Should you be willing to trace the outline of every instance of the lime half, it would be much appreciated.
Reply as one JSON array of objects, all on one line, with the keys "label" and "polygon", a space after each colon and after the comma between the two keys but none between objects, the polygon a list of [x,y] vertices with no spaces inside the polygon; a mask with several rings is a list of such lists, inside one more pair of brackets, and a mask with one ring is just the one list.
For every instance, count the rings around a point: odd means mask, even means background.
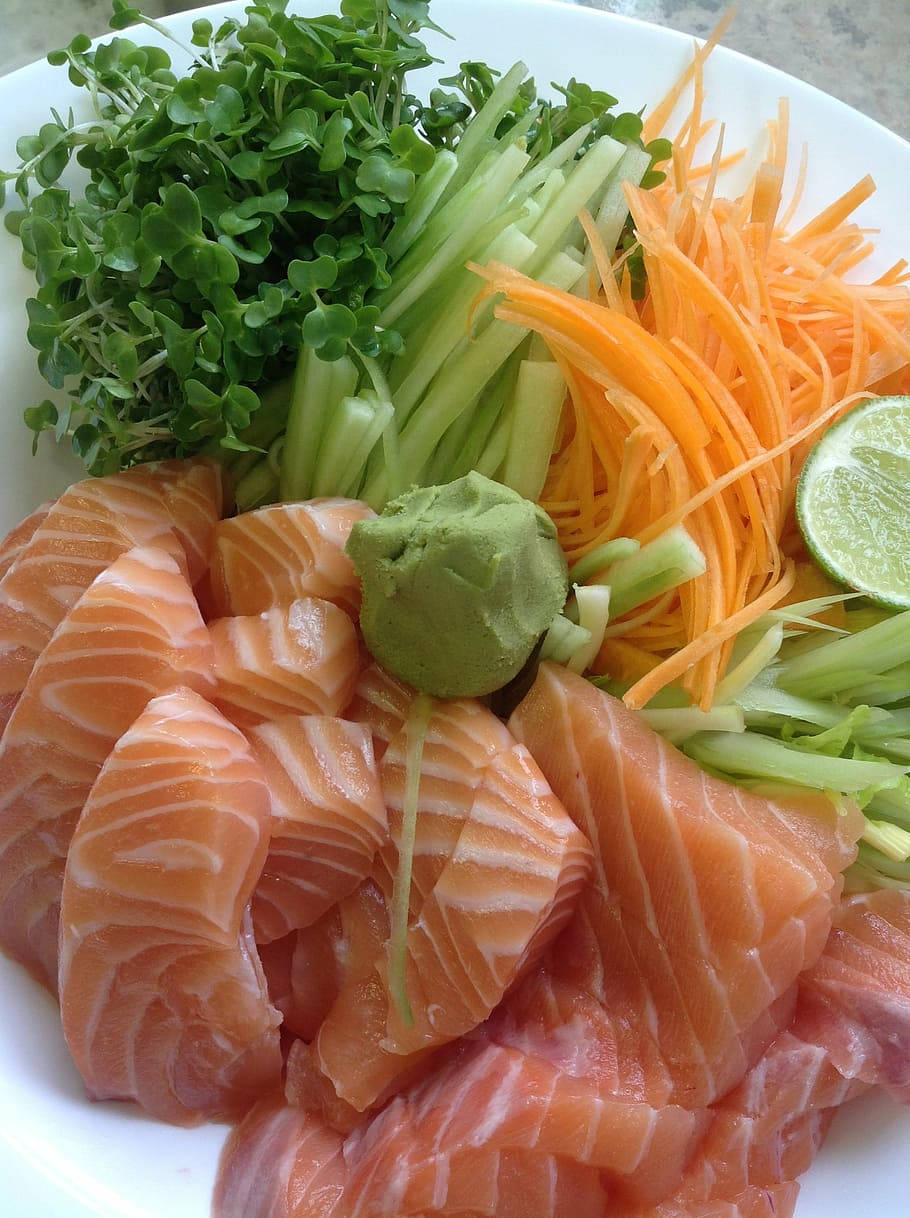
[{"label": "lime half", "polygon": [[857,406],[828,430],[810,452],[799,479],[796,498],[796,516],[806,544],[814,559],[830,576],[889,608],[910,608],[910,396],[895,396],[872,399]]}]

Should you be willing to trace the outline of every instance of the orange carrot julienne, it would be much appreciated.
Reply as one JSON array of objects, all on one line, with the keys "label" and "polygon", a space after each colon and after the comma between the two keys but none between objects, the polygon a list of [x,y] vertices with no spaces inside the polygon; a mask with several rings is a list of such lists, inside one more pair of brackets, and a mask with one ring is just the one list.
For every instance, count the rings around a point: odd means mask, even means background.
[{"label": "orange carrot julienne", "polygon": [[705,554],[707,571],[672,594],[611,625],[594,669],[634,679],[625,699],[640,708],[669,683],[679,682],[697,705],[709,708],[739,631],[807,585],[791,512],[797,476],[807,453],[825,426],[872,392],[910,392],[910,275],[903,259],[868,284],[857,281],[856,270],[871,249],[869,234],[852,217],[875,187],[867,177],[789,235],[808,175],[804,149],[793,199],[783,201],[789,120],[785,101],[771,124],[768,157],[738,200],[718,194],[719,172],[726,162],[721,133],[707,166],[696,166],[699,142],[712,125],[704,117],[704,63],[711,44],[698,50],[689,70],[645,125],[645,139],[658,135],[689,82],[695,90],[690,116],[674,146],[673,166],[664,185],[647,192],[627,185],[627,196],[647,274],[647,296],[633,302],[627,252],[611,259],[589,215],[581,217],[602,289],[585,301],[494,264],[480,270],[489,292],[500,295],[496,315],[542,335],[566,376],[569,394],[561,437],[542,496],[571,562],[616,536],[632,536],[644,544],[681,522]]}]

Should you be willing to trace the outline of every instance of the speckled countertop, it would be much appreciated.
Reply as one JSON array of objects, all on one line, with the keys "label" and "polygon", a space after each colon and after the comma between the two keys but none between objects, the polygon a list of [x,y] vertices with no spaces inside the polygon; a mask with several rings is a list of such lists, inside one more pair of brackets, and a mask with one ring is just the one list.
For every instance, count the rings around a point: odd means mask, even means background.
[{"label": "speckled countertop", "polygon": [[[735,22],[724,38],[725,44],[780,68],[834,95],[910,139],[910,76],[907,59],[910,42],[910,0],[814,1],[810,4],[792,0],[741,0]],[[111,6],[109,0],[0,0],[0,74],[22,65],[67,42],[76,32],[105,33]],[[729,0],[575,0],[580,5],[608,10],[700,35],[710,32]],[[197,5],[200,0],[138,0],[145,13],[156,16]]]}]

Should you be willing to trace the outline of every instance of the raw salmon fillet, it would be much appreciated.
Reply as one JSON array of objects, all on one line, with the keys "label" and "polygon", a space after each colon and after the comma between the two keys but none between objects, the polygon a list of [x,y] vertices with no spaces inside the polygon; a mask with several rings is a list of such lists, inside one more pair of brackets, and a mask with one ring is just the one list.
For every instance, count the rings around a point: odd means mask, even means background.
[{"label": "raw salmon fillet", "polygon": [[39,506],[7,534],[0,544],[0,582],[4,578],[28,544],[34,534],[44,521],[55,501],[51,500]]},{"label": "raw salmon fillet", "polygon": [[823,1047],[844,1078],[882,1086],[901,1102],[910,1103],[910,892],[884,890],[848,898],[835,913],[834,924],[823,955],[801,980],[798,1034]]},{"label": "raw salmon fillet", "polygon": [[95,578],[120,555],[139,545],[155,545],[171,550],[175,534],[185,555],[191,583],[195,583],[205,568],[213,528],[222,511],[224,490],[220,466],[208,461],[173,461],[137,467],[120,474],[82,481],[69,488],[51,508],[0,584],[0,732],[6,724],[38,656],[65,615]]},{"label": "raw salmon fillet", "polygon": [[347,1177],[342,1138],[311,1114],[285,1104],[279,1095],[259,1102],[230,1134],[222,1153],[212,1207],[212,1218],[346,1218],[341,1200]]},{"label": "raw salmon fillet", "polygon": [[270,794],[244,736],[195,691],[182,687],[153,699],[118,741],[95,782],[78,823],[67,860],[61,912],[60,975],[61,1014],[68,1047],[92,1099],[132,1099],[158,1118],[179,1123],[241,1116],[257,1098],[278,1086],[280,1075],[279,1016],[269,1002],[246,910],[267,850]]},{"label": "raw salmon fillet", "polygon": [[214,702],[234,724],[245,729],[290,714],[340,715],[352,697],[360,669],[360,653],[355,627],[347,614],[332,603],[316,598],[305,598],[255,616],[227,617],[211,623],[209,629],[214,650],[217,687]]},{"label": "raw salmon fillet", "polygon": [[360,675],[352,699],[345,713],[345,717],[365,725],[372,732],[374,751],[377,761],[381,761],[390,742],[401,730],[405,722],[414,693],[408,686],[389,674],[376,663],[371,663]]},{"label": "raw salmon fillet", "polygon": [[212,688],[212,648],[196,602],[178,559],[158,548],[145,547],[125,553],[99,575],[60,624],[38,660],[0,742],[0,943],[53,990],[57,983],[57,925],[65,859],[78,815],[107,755],[152,696],[181,683],[205,690]]},{"label": "raw salmon fillet", "polygon": [[765,799],[710,776],[657,736],[640,717],[584,680],[547,663],[509,723],[517,738],[526,743],[567,810],[595,845],[595,873],[552,969],[567,998],[558,1019],[570,1018],[573,993],[595,1000],[605,1014],[597,1033],[611,1057],[609,1085],[616,1094],[701,1109],[734,1087],[766,1046],[754,1033],[766,1012],[822,952],[841,885],[840,872],[853,858],[863,818],[852,805],[841,814],[828,799],[811,792],[781,802]]},{"label": "raw salmon fillet", "polygon": [[265,776],[271,795],[271,824],[269,852],[252,901],[253,926],[258,943],[266,943],[312,923],[355,888],[369,874],[375,854],[388,837],[387,815],[369,731],[361,725],[327,715],[291,716],[248,729],[248,740]]},{"label": "raw salmon fillet", "polygon": [[390,743],[379,770],[389,815],[390,839],[378,856],[374,876],[382,896],[364,908],[365,893],[341,909],[347,940],[358,944],[337,1000],[320,1029],[313,1050],[319,1069],[332,1081],[338,1096],[360,1111],[375,1103],[418,1057],[464,1033],[486,1019],[508,989],[566,923],[591,868],[590,846],[566,815],[527,751],[514,743],[503,725],[479,702],[456,700],[435,704],[423,748],[407,942],[406,984],[414,1023],[404,1024],[391,998],[386,959],[390,905],[398,862],[406,772],[407,733],[403,730]]},{"label": "raw salmon fillet", "polygon": [[491,1042],[482,1035],[475,1041],[465,1041],[426,1079],[390,1101],[380,1113],[349,1135],[344,1152],[351,1172],[345,1196],[351,1218],[402,1218],[424,1214],[447,1214],[470,1208],[467,1197],[454,1191],[451,1166],[459,1161],[472,1167],[468,1177],[471,1187],[489,1189],[499,1153],[523,1151],[529,1166],[535,1156],[550,1156],[573,1163],[583,1178],[611,1186],[636,1171],[646,1154],[670,1184],[675,1183],[705,1124],[694,1114],[676,1106],[657,1108],[602,1098],[595,1083],[581,1074],[571,1074],[548,1058]]},{"label": "raw salmon fillet", "polygon": [[[356,1153],[357,1135],[344,1142],[311,1115],[273,1100],[260,1103],[230,1136],[221,1159],[212,1218],[350,1218],[367,1211],[349,1195],[347,1155]],[[523,1151],[466,1151],[445,1156],[437,1176],[443,1183],[421,1199],[427,1203],[421,1213],[461,1218],[605,1218],[607,1194],[598,1172],[554,1155]],[[407,1201],[404,1208],[383,1210],[384,1218],[400,1218],[417,1212]]]},{"label": "raw salmon fillet", "polygon": [[216,616],[251,616],[307,596],[327,599],[356,616],[360,606],[360,584],[352,563],[343,550],[354,522],[375,515],[366,504],[354,500],[333,498],[277,504],[222,521],[215,527],[207,594]]},{"label": "raw salmon fillet", "polygon": [[336,905],[312,925],[258,947],[272,1002],[283,1014],[283,1030],[306,1041],[312,1040],[337,997],[343,979],[346,944],[343,937],[340,907]]}]

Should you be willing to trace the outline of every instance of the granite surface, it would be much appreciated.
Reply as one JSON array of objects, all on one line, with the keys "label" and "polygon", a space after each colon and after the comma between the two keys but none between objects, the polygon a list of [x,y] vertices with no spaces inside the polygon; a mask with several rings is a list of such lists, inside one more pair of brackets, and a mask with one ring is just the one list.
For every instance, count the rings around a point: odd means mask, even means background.
[{"label": "granite surface", "polygon": [[[910,139],[910,73],[906,59],[910,42],[910,0],[820,0],[807,3],[791,0],[741,0],[735,21],[723,39],[725,44],[795,75],[836,96],[904,136]],[[78,31],[97,35],[106,31],[110,0],[0,0],[0,74],[24,64],[67,42]],[[581,5],[608,10],[703,36],[711,30],[729,3],[725,0],[575,0]],[[139,0],[149,17],[196,5],[200,0]]]}]

